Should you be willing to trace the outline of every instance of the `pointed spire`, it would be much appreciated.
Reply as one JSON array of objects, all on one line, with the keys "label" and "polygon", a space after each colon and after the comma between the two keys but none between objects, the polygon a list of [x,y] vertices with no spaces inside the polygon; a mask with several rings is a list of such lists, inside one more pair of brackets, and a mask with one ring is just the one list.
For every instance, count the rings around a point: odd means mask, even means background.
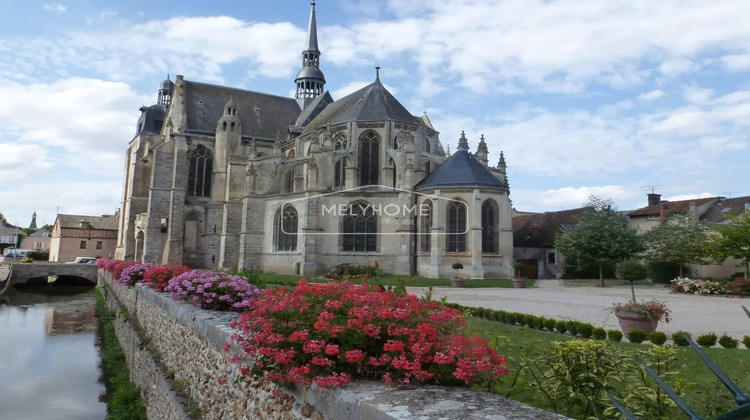
[{"label": "pointed spire", "polygon": [[427,115],[426,111],[423,111],[423,114],[421,118],[424,123],[428,128],[433,129],[434,129],[433,125],[432,125],[431,121]]},{"label": "pointed spire", "polygon": [[324,92],[325,78],[319,67],[320,52],[318,48],[317,30],[315,10],[315,1],[311,1],[311,8],[306,49],[302,52],[303,60],[302,66],[295,79],[297,89],[295,97],[301,109],[304,110],[309,103],[315,98]]},{"label": "pointed spire", "polygon": [[465,132],[462,130],[458,145],[458,150],[464,150],[468,151],[469,149],[468,141],[465,135]]},{"label": "pointed spire", "polygon": [[450,152],[450,145],[447,145],[446,147],[445,158],[450,157],[451,153]]},{"label": "pointed spire", "polygon": [[498,165],[498,169],[503,170],[503,172],[506,168],[506,162],[505,160],[503,151],[501,151]]},{"label": "pointed spire", "polygon": [[308,27],[307,50],[305,51],[319,52],[318,46],[317,31],[316,19],[315,10],[315,0],[311,0],[311,9]]},{"label": "pointed spire", "polygon": [[33,213],[31,222],[29,226],[30,229],[37,229],[37,221],[36,223],[37,214],[35,210]]},{"label": "pointed spire", "polygon": [[483,133],[480,137],[480,141],[477,148],[477,153],[476,151],[475,156],[486,168],[488,165],[488,159],[489,153],[485,139]]},{"label": "pointed spire", "polygon": [[376,80],[379,81],[380,79],[379,80],[379,75],[380,67],[378,66],[375,67],[376,71]]}]

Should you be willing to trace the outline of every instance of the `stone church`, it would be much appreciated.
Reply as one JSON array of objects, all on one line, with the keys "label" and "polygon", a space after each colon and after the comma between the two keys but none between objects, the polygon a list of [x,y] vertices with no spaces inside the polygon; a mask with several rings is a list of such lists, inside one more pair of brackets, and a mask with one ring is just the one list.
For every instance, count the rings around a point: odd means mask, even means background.
[{"label": "stone church", "polygon": [[512,248],[511,209],[505,162],[502,153],[497,167],[489,167],[487,146],[482,136],[473,154],[463,132],[454,153],[447,154],[427,115],[414,116],[383,86],[377,73],[372,84],[336,101],[326,90],[317,38],[315,5],[312,1],[306,46],[302,54],[302,67],[295,78],[296,98],[290,98],[191,81],[178,74],[174,83],[168,78],[159,87],[156,105],[142,107],[136,133],[128,148],[116,258],[162,263],[179,263],[201,268],[226,267],[308,275],[321,274],[340,263],[378,265],[387,273],[433,277],[453,276],[452,263],[461,262],[465,268],[458,274],[472,278],[508,278],[512,276]]}]

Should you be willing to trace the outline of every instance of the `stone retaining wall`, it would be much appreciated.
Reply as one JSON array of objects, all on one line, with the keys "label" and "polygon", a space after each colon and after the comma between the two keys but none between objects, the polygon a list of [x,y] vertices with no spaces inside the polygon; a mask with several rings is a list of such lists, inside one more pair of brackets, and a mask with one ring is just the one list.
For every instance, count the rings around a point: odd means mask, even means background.
[{"label": "stone retaining wall", "polygon": [[232,329],[228,326],[239,314],[202,310],[187,303],[173,301],[167,293],[157,293],[146,287],[128,287],[112,283],[107,272],[99,270],[99,284],[109,307],[116,312],[115,329],[130,366],[131,380],[140,388],[150,419],[183,419],[191,417],[210,419],[329,419],[333,420],[452,419],[491,419],[495,420],[552,419],[563,418],[505,398],[475,389],[431,386],[416,387],[392,387],[379,382],[357,382],[337,389],[323,389],[316,386],[281,389],[272,384],[249,381],[240,375],[238,366],[230,361],[233,354],[242,354],[239,347],[232,345],[228,353],[223,350],[225,343],[231,343]]}]

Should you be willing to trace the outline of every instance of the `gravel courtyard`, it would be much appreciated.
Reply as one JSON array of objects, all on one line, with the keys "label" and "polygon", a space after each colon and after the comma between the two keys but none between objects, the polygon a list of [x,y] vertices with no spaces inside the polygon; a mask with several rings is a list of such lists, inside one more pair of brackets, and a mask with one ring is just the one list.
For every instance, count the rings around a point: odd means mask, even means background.
[{"label": "gravel courtyard", "polygon": [[[503,288],[455,288],[439,287],[433,288],[433,299],[438,300],[444,296],[451,302],[474,307],[484,307],[562,319],[571,319],[590,323],[596,327],[602,327],[606,329],[620,329],[617,319],[608,309],[616,302],[626,302],[631,295],[630,286],[586,287],[563,287],[559,280],[537,280],[535,287],[523,289]],[[741,305],[750,308],[750,299],[680,294],[672,294],[663,286],[636,286],[636,299],[641,300],[659,299],[667,303],[672,312],[672,321],[668,324],[660,322],[657,330],[670,334],[681,329],[694,335],[714,332],[718,335],[727,334],[738,339],[750,334],[750,320],[743,311]],[[408,288],[410,293],[422,296],[426,288]]]}]

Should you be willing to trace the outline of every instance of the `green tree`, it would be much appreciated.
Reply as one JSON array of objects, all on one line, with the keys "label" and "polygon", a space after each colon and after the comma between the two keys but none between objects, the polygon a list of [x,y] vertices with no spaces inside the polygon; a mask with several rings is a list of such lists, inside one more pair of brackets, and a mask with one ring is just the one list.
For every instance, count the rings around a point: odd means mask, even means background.
[{"label": "green tree", "polygon": [[750,268],[750,212],[746,211],[739,216],[729,215],[730,222],[728,224],[715,226],[714,228],[718,234],[711,236],[708,245],[709,252],[712,258],[718,262],[722,262],[728,258],[732,257],[742,261],[746,277]]},{"label": "green tree", "polygon": [[674,215],[664,223],[650,230],[643,235],[646,247],[645,254],[646,259],[652,262],[667,262],[679,265],[679,276],[683,276],[683,264],[702,264],[707,262],[709,255],[707,246],[709,238],[710,228],[688,216],[682,215]]},{"label": "green tree", "polygon": [[587,210],[577,219],[577,225],[563,229],[556,235],[555,246],[565,257],[573,257],[597,262],[599,269],[600,286],[604,287],[603,266],[607,261],[622,261],[630,258],[642,250],[642,240],[636,231],[628,228],[626,219],[617,211],[611,200],[591,196],[586,204]]},{"label": "green tree", "polygon": [[616,264],[616,274],[617,278],[626,280],[630,282],[632,297],[632,302],[636,303],[634,288],[634,282],[645,280],[647,277],[647,269],[642,263],[636,260],[627,260]]}]

